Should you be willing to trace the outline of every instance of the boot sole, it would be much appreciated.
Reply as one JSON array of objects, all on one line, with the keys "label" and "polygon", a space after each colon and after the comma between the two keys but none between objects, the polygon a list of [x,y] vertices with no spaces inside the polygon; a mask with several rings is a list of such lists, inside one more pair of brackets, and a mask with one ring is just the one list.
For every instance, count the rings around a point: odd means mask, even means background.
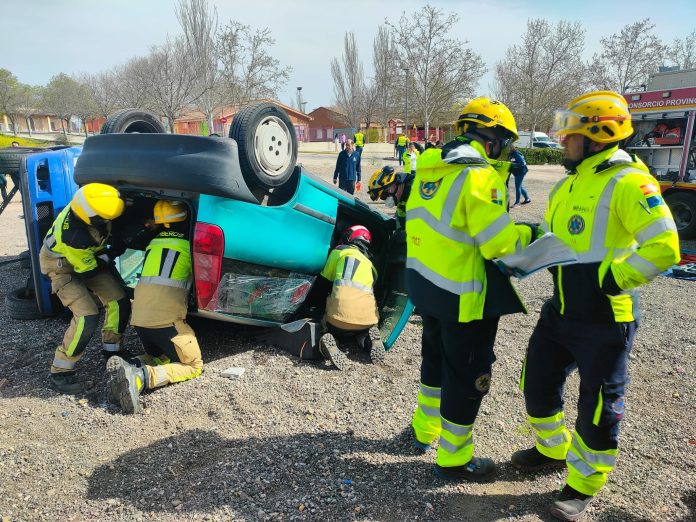
[{"label": "boot sole", "polygon": [[123,360],[117,356],[113,356],[108,359],[106,363],[106,369],[107,381],[106,385],[108,402],[115,405],[119,405],[119,399],[118,384],[116,380],[117,374],[119,370],[123,365]]},{"label": "boot sole", "polygon": [[117,396],[123,412],[127,414],[143,413],[143,409],[139,400],[139,394],[135,388],[135,385],[128,379],[126,366],[122,365],[118,368],[114,381],[114,392]]},{"label": "boot sole", "polygon": [[348,365],[348,360],[344,353],[339,349],[337,343],[331,334],[323,336],[320,342],[321,353],[329,359],[335,368],[339,370],[344,370]]}]

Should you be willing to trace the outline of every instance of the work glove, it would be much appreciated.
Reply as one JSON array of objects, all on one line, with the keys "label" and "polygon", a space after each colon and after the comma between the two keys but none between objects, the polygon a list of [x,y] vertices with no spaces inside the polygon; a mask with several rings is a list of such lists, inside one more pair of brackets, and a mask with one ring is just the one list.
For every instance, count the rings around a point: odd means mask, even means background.
[{"label": "work glove", "polygon": [[355,187],[356,191],[360,192],[361,190],[361,182],[359,181],[357,182]]},{"label": "work glove", "polygon": [[543,234],[538,223],[518,222],[517,221],[516,225],[523,225],[529,227],[531,231],[531,236],[530,245]]},{"label": "work glove", "polygon": [[336,185],[337,183],[337,178],[333,178],[333,184]]}]

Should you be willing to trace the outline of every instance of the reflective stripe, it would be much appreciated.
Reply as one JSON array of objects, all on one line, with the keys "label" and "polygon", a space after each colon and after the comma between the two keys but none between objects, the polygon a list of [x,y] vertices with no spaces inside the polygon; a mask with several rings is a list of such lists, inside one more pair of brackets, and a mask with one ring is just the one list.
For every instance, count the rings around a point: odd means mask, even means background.
[{"label": "reflective stripe", "polygon": [[442,209],[441,220],[449,224],[451,223],[455,208],[460,198],[463,186],[471,168],[464,168],[457,176],[450,187]]},{"label": "reflective stripe", "polygon": [[156,221],[158,224],[170,222],[168,221],[179,218],[184,218],[187,216],[187,212],[181,212],[179,213],[172,214],[160,216],[158,217],[159,221]]},{"label": "reflective stripe", "polygon": [[443,162],[448,163],[457,163],[461,159],[466,159],[469,163],[473,161],[481,160],[481,162],[485,162],[485,161],[481,154],[473,147],[467,143],[468,144],[463,144],[449,150],[445,158],[443,158]]},{"label": "reflective stripe", "polygon": [[599,261],[603,260],[609,250],[605,247],[605,243],[609,222],[610,206],[614,190],[618,182],[624,177],[632,172],[636,172],[635,168],[629,167],[614,174],[605,187],[598,201],[593,220],[592,234],[590,244],[590,252],[597,253],[603,250],[604,254]]},{"label": "reflective stripe", "polygon": [[435,285],[454,294],[461,295],[472,292],[479,293],[483,292],[483,283],[477,280],[473,280],[461,282],[451,280],[437,273],[428,267],[419,260],[412,257],[407,257],[406,267],[416,271]]},{"label": "reflective stripe", "polygon": [[664,217],[646,226],[639,232],[635,234],[636,239],[639,244],[646,242],[651,239],[660,234],[667,231],[677,232],[676,226],[673,220],[668,218]]},{"label": "reflective stripe", "polygon": [[654,264],[638,255],[637,253],[634,253],[625,260],[626,263],[631,266],[645,277],[648,279],[651,279],[658,275],[660,271]]},{"label": "reflective stripe", "polygon": [[418,407],[426,416],[431,417],[440,417],[440,411],[438,407],[434,407],[426,406],[419,404]]},{"label": "reflective stripe", "polygon": [[564,425],[564,419],[561,419],[555,422],[545,423],[541,423],[529,422],[535,430],[544,431],[551,431],[556,429]]},{"label": "reflective stripe", "polygon": [[346,279],[340,279],[335,282],[335,286],[346,286],[358,289],[366,292],[372,294],[374,290],[370,287],[354,281]]},{"label": "reflective stripe", "polygon": [[437,399],[441,398],[441,388],[431,388],[424,385],[420,383],[420,388],[419,390],[422,395],[426,397],[433,398],[437,398]]},{"label": "reflective stripe", "polygon": [[75,368],[76,362],[67,360],[61,358],[55,357],[52,364],[54,367],[67,370],[71,370]]},{"label": "reflective stripe", "polygon": [[88,217],[93,217],[97,215],[96,211],[91,207],[87,201],[83,190],[79,190],[75,193],[83,209]]},{"label": "reflective stripe", "polygon": [[481,244],[485,243],[493,238],[503,230],[507,226],[511,223],[511,219],[507,213],[503,212],[499,217],[480,232],[474,236],[477,244]]},{"label": "reflective stripe", "polygon": [[474,245],[475,243],[474,239],[467,232],[455,229],[451,227],[445,222],[439,220],[434,216],[424,207],[417,207],[417,208],[406,211],[406,218],[408,222],[415,219],[422,219],[428,226],[441,235],[447,237],[448,239],[470,245]]},{"label": "reflective stripe", "polygon": [[120,345],[117,343],[103,343],[103,349],[104,351],[113,352],[118,352],[120,349]]},{"label": "reflective stripe", "polygon": [[563,444],[568,441],[566,432],[564,432],[559,434],[545,439],[537,434],[536,441],[541,445],[545,447],[552,448]]},{"label": "reflective stripe", "polygon": [[597,472],[588,464],[572,451],[569,451],[566,457],[566,460],[568,464],[573,466],[576,470],[584,476],[587,477]]},{"label": "reflective stripe", "polygon": [[48,237],[44,240],[43,245],[48,255],[55,258],[58,258],[65,257],[61,254],[57,253],[52,250],[51,251],[51,247],[56,245],[55,237],[51,236],[50,236],[53,240],[52,244],[49,247],[49,243],[47,243]]},{"label": "reflective stripe", "polygon": [[439,446],[447,451],[451,453],[455,453],[460,450],[472,444],[473,444],[473,437],[470,437],[458,445],[452,443],[443,437],[441,436],[439,440]]},{"label": "reflective stripe", "polygon": [[471,433],[473,426],[465,426],[454,424],[450,422],[443,418],[442,421],[442,429],[446,430],[456,436],[465,436]]},{"label": "reflective stripe", "polygon": [[189,281],[180,281],[173,279],[165,277],[159,276],[144,276],[139,279],[139,283],[154,284],[173,287],[178,288],[189,289],[191,282]]},{"label": "reflective stripe", "polygon": [[575,437],[573,437],[572,446],[569,455],[573,452],[575,452],[586,462],[591,465],[596,465],[598,464],[606,466],[615,467],[616,461],[615,455],[585,451],[577,441]]},{"label": "reflective stripe", "polygon": [[171,249],[167,249],[167,254],[159,274],[160,276],[167,277],[171,275],[173,269],[174,263],[177,257],[178,253],[177,251]]},{"label": "reflective stripe", "polygon": [[343,280],[352,280],[358,267],[359,263],[355,257],[348,256],[344,263],[343,274]]}]

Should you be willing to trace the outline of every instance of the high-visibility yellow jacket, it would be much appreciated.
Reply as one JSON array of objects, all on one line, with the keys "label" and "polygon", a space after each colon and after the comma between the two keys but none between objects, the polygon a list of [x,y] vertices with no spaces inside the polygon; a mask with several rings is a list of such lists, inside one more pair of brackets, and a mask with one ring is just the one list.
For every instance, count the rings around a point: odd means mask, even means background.
[{"label": "high-visibility yellow jacket", "polygon": [[44,240],[44,247],[51,253],[57,257],[65,257],[73,267],[76,273],[82,274],[87,277],[98,269],[96,256],[105,251],[111,230],[111,221],[100,227],[91,226],[82,221],[76,214],[71,211],[70,204],[61,211],[48,231]]},{"label": "high-visibility yellow jacket", "polygon": [[327,297],[326,308],[326,317],[328,322],[340,327],[351,326],[368,328],[378,323],[377,306],[373,291],[373,287],[377,276],[377,272],[369,258],[356,247],[349,245],[341,245],[334,249],[330,254],[320,275],[333,283],[331,294]]},{"label": "high-visibility yellow jacket", "polygon": [[354,136],[355,144],[356,147],[363,147],[364,145],[364,135],[362,132],[358,131]]},{"label": "high-visibility yellow jacket", "polygon": [[[637,304],[633,289],[653,279],[656,275],[679,261],[679,242],[673,218],[660,193],[659,185],[640,160],[617,147],[613,147],[585,159],[569,176],[557,183],[551,191],[542,229],[553,232],[577,252],[580,263],[552,269],[554,284],[552,304],[563,316],[595,322],[632,322],[637,316]],[[609,277],[618,287],[610,291],[612,284],[601,286],[610,269]],[[617,295],[607,295],[608,291],[622,292]]]},{"label": "high-visibility yellow jacket", "polygon": [[[407,148],[403,153],[402,158],[404,165],[404,172],[409,173],[412,171],[411,164],[411,159],[410,152]],[[417,158],[421,155],[418,150],[414,148],[414,152]]]},{"label": "high-visibility yellow jacket", "polygon": [[465,322],[523,311],[524,307],[509,281],[494,264],[484,261],[520,251],[530,243],[532,232],[530,226],[514,224],[506,211],[506,193],[503,181],[478,142],[459,137],[441,149],[428,149],[420,156],[418,169],[407,205],[406,227],[407,241],[407,280],[409,296],[416,307],[424,314],[454,322]]},{"label": "high-visibility yellow jacket", "polygon": [[397,141],[397,145],[401,147],[405,146],[407,144],[408,140],[405,135],[402,135],[398,137]]},{"label": "high-visibility yellow jacket", "polygon": [[140,279],[135,289],[131,322],[134,326],[155,328],[168,326],[176,321],[185,319],[188,308],[188,299],[192,277],[192,266],[189,242],[185,234],[174,230],[165,229],[150,242],[146,249],[146,255]]}]

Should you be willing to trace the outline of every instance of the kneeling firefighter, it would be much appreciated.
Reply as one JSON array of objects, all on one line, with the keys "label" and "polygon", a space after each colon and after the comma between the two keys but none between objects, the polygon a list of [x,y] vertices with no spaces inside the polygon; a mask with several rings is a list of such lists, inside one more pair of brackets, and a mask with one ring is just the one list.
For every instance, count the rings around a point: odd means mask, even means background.
[{"label": "kneeling firefighter", "polygon": [[109,267],[109,262],[122,253],[125,246],[110,245],[112,221],[122,215],[125,204],[116,188],[100,183],[90,183],[79,189],[74,195],[70,203],[58,215],[44,240],[39,257],[41,272],[51,280],[52,291],[73,314],[73,318],[60,346],[56,349],[50,372],[50,384],[61,393],[78,393],[90,387],[92,383],[77,381],[75,368],[99,323],[99,310],[91,293],[96,294],[103,304],[106,312],[102,330],[103,353],[105,357],[121,353],[121,340],[129,318],[131,306],[121,282]]},{"label": "kneeling firefighter", "polygon": [[147,354],[127,361],[115,356],[106,365],[110,376],[108,387],[109,398],[113,402],[119,402],[125,413],[142,413],[139,397],[141,393],[168,384],[190,380],[200,375],[203,365],[200,348],[193,330],[185,321],[192,278],[192,266],[190,250],[190,225],[187,208],[183,202],[160,200],[154,205],[154,223],[164,227],[147,246],[142,274],[135,289],[132,322]]},{"label": "kneeling firefighter", "polygon": [[378,274],[370,258],[371,234],[367,228],[361,225],[350,226],[344,233],[341,242],[330,254],[317,282],[318,293],[330,293],[326,299],[326,311],[321,325],[328,331],[320,339],[320,351],[337,369],[343,369],[347,363],[345,354],[340,350],[335,337],[353,336],[361,348],[369,350],[372,363],[383,360],[385,350],[377,327],[378,319],[377,304],[372,290]]}]

